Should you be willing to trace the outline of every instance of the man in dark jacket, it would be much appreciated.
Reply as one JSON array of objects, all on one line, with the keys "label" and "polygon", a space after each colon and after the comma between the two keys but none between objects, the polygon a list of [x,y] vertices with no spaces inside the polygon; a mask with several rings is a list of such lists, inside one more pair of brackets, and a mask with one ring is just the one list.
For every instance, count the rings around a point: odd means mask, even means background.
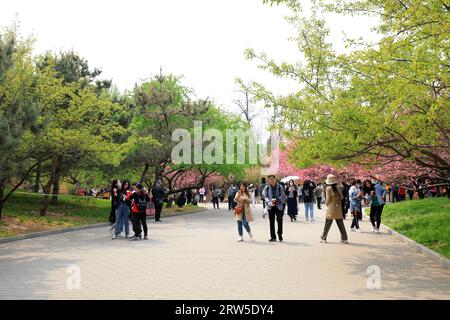
[{"label": "man in dark jacket", "polygon": [[151,191],[152,192],[152,196],[155,207],[155,221],[157,222],[161,222],[161,219],[160,219],[163,206],[163,201],[165,193],[165,191],[163,187],[162,186],[160,181],[157,181],[154,185]]}]

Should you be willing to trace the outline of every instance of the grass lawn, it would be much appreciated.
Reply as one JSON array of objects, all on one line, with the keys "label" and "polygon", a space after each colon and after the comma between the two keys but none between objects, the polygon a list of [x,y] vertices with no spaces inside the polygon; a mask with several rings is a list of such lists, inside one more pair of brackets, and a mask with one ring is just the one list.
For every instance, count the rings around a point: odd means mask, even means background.
[{"label": "grass lawn", "polygon": [[[84,225],[104,222],[108,222],[110,207],[110,200],[103,200],[90,197],[68,196],[60,196],[58,205],[49,205],[47,216],[43,217],[39,216],[39,211],[42,205],[43,195],[28,193],[15,193],[11,197],[5,204],[3,210],[2,219],[0,222],[0,238],[36,232]],[[184,212],[187,213],[193,211],[199,210],[199,207],[189,205],[182,208],[174,206],[170,208],[163,208],[162,217]]]},{"label": "grass lawn", "polygon": [[407,201],[386,205],[383,211],[382,218],[382,223],[404,235],[424,245],[450,259],[450,200],[444,196],[440,198],[428,199]]}]

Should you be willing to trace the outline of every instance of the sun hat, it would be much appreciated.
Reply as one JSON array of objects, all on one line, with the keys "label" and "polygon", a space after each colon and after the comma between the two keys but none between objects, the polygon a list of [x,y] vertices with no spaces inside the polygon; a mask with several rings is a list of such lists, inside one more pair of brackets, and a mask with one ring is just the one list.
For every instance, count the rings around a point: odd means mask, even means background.
[{"label": "sun hat", "polygon": [[326,183],[327,185],[331,185],[339,183],[338,182],[337,178],[332,174],[330,174],[327,176]]}]

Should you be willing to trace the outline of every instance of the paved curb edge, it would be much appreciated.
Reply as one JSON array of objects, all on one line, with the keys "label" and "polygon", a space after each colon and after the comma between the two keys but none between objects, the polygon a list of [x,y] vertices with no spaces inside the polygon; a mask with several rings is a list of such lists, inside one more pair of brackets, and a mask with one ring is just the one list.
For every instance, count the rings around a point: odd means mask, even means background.
[{"label": "paved curb edge", "polygon": [[[102,227],[110,226],[109,222],[104,223],[99,223],[86,225],[67,228],[51,230],[32,233],[16,236],[10,237],[0,238],[0,245],[3,244],[18,241],[41,237],[52,235],[84,230]],[[176,214],[166,216],[165,218],[169,218],[184,215],[205,211],[208,209],[196,210],[191,211],[187,212],[175,213]]]},{"label": "paved curb edge", "polygon": [[[438,263],[444,268],[450,270],[450,259],[445,257],[433,250],[425,246],[394,230],[382,223],[381,222],[381,226],[387,230],[389,234],[400,240],[405,243],[410,247],[421,253],[426,255],[433,260]],[[366,217],[368,215],[365,210]]]}]

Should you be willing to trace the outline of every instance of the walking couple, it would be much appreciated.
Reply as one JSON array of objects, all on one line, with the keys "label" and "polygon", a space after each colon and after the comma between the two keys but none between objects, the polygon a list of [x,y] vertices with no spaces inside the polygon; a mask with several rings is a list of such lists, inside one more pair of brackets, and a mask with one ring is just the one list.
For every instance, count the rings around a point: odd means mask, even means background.
[{"label": "walking couple", "polygon": [[[275,175],[270,175],[268,178],[268,183],[263,190],[264,203],[267,208],[269,217],[271,239],[270,237],[269,242],[277,242],[277,235],[280,242],[283,241],[283,207],[286,201],[286,195],[284,189],[276,180]],[[238,242],[243,242],[243,226],[248,233],[251,240],[253,240],[253,237],[250,226],[248,222],[254,220],[250,206],[252,198],[248,190],[248,186],[246,182],[241,182],[239,191],[236,194],[234,200],[237,204],[234,210],[235,218],[237,222],[239,235]],[[278,228],[275,234],[275,219],[277,222]]]}]

